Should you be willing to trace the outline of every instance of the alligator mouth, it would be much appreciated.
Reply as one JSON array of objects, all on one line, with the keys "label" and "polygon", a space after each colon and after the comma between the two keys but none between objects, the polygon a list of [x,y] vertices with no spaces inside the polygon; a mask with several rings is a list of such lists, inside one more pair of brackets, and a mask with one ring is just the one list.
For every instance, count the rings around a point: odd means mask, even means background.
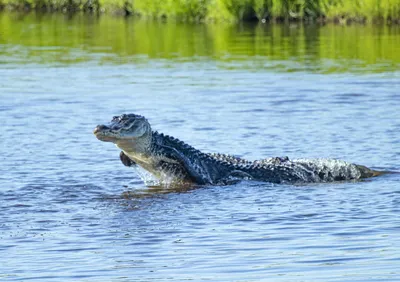
[{"label": "alligator mouth", "polygon": [[101,140],[99,141],[110,142],[114,142],[118,140],[120,136],[119,132],[116,132],[114,131],[110,128],[104,125],[98,125],[94,130],[93,132],[97,139]]}]

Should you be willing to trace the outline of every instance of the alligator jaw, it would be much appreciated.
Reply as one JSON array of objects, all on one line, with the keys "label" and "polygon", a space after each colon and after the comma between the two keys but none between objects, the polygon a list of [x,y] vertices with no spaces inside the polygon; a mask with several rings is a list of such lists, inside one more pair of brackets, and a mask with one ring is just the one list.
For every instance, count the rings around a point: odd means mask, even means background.
[{"label": "alligator jaw", "polygon": [[98,125],[94,130],[93,132],[97,139],[104,142],[113,142],[113,143],[117,142],[118,138],[116,133],[113,133],[111,129],[108,127],[104,125]]}]

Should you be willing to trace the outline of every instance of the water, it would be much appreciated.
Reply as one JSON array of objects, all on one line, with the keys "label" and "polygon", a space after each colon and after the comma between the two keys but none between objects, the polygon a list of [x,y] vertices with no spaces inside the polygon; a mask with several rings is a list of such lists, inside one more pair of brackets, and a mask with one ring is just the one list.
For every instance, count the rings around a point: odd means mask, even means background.
[{"label": "water", "polygon": [[0,118],[2,125],[0,153],[0,277],[2,281],[367,281],[400,281],[400,176],[395,174],[360,182],[300,186],[280,185],[245,181],[235,185],[168,190],[164,188],[146,187],[133,171],[120,164],[117,147],[96,140],[92,132],[95,125],[108,121],[114,115],[130,111],[145,115],[155,129],[179,138],[203,151],[229,153],[252,159],[277,156],[338,158],[384,170],[400,170],[400,51],[400,32],[398,27],[345,26],[305,27],[300,26],[282,27],[166,24],[107,17],[97,18],[0,14]]}]

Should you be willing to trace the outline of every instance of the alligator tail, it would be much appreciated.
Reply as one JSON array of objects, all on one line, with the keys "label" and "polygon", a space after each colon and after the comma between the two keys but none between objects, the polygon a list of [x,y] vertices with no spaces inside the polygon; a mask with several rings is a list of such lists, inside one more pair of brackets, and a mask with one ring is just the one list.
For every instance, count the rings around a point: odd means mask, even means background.
[{"label": "alligator tail", "polygon": [[380,176],[385,174],[394,173],[390,171],[381,171],[373,170],[365,166],[361,165],[356,165],[356,166],[359,170],[361,174],[361,177],[359,178],[364,178],[375,177]]}]

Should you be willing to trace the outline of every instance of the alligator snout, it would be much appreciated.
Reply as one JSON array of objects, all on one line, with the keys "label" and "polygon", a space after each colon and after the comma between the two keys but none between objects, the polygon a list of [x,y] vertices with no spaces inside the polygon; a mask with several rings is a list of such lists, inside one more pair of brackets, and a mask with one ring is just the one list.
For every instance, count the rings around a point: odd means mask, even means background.
[{"label": "alligator snout", "polygon": [[95,134],[98,133],[102,131],[108,130],[110,128],[104,125],[99,125],[94,129],[93,133]]}]

